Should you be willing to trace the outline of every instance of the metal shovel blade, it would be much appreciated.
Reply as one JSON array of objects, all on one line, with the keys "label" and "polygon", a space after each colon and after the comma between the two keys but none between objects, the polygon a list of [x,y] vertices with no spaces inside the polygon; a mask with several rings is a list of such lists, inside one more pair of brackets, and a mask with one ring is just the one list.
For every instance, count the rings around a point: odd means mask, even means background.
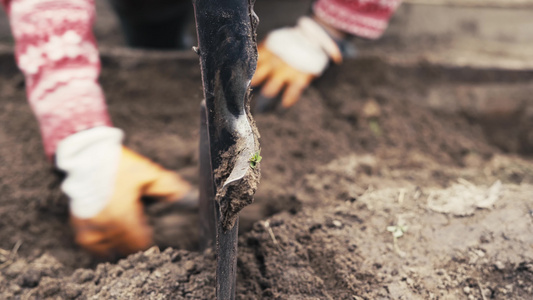
[{"label": "metal shovel blade", "polygon": [[[253,155],[259,151],[258,133],[250,113],[250,83],[256,67],[257,57],[255,30],[258,20],[248,0],[194,0],[199,47],[197,51],[200,57],[205,100],[205,119],[203,120],[201,148],[201,176],[209,176],[207,180],[201,179],[202,186],[213,185],[204,189],[201,208],[207,219],[211,216],[215,219],[216,236],[217,270],[216,280],[217,299],[234,299],[235,295],[238,229],[238,212],[252,201],[260,178],[259,165],[249,163]],[[212,225],[204,221],[205,236],[211,236]]]},{"label": "metal shovel blade", "polygon": [[216,202],[220,207],[220,220],[225,230],[232,229],[239,211],[252,202],[259,179],[259,167],[251,167],[250,160],[255,153],[259,151],[258,134],[251,116],[249,106],[250,82],[256,67],[257,55],[255,36],[256,17],[248,0],[194,0],[197,27],[200,59],[207,112],[208,134]]}]

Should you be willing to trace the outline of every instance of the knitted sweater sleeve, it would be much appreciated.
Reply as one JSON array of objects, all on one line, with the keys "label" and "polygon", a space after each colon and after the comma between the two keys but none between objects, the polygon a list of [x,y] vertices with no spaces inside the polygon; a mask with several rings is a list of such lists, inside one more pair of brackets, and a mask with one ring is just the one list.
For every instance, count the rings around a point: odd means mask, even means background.
[{"label": "knitted sweater sleeve", "polygon": [[100,72],[100,64],[98,52],[92,30],[95,11],[94,0],[0,0],[9,16],[12,32],[16,43],[15,48],[17,63],[25,76],[27,97],[39,123],[46,153],[50,157],[54,154],[59,141],[76,132],[98,126],[111,126],[102,90],[97,80]]},{"label": "knitted sweater sleeve", "polygon": [[376,39],[380,37],[387,27],[389,19],[401,2],[401,0],[317,0],[313,6],[313,13],[330,25],[342,31],[361,37],[371,39]]}]

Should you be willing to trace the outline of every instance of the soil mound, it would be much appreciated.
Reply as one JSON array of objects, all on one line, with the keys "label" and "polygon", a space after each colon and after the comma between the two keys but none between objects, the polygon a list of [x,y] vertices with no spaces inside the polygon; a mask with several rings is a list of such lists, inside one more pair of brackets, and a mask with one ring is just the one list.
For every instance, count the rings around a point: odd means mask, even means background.
[{"label": "soil mound", "polygon": [[[453,71],[419,65],[408,68],[391,66],[378,59],[362,57],[331,70],[309,90],[298,104],[290,110],[255,116],[262,142],[262,181],[254,204],[242,211],[238,280],[238,299],[422,299],[499,298],[529,299],[533,294],[530,283],[533,277],[531,238],[533,168],[530,161],[505,154],[487,142],[486,131],[471,118],[455,111],[434,111],[423,103],[434,87],[442,90],[460,84],[492,84],[496,79],[490,75],[471,76],[472,70]],[[194,252],[197,243],[195,214],[185,216],[176,206],[151,205],[147,208],[157,232],[162,252],[154,248],[116,262],[99,264],[73,244],[67,218],[67,203],[58,190],[59,180],[50,175],[50,168],[44,158],[36,123],[24,98],[23,80],[14,67],[12,58],[1,56],[0,87],[0,117],[4,125],[0,130],[0,192],[0,280],[0,298],[75,298],[212,299],[214,294],[214,258],[212,252]],[[127,131],[125,144],[197,184],[199,105],[202,94],[197,58],[145,58],[138,56],[106,55],[101,79],[115,125]],[[488,209],[475,209],[473,215],[458,217],[434,211],[427,204],[428,198],[457,184],[477,187],[483,194],[497,179],[503,183],[497,201]],[[396,241],[386,227],[407,228]]]}]

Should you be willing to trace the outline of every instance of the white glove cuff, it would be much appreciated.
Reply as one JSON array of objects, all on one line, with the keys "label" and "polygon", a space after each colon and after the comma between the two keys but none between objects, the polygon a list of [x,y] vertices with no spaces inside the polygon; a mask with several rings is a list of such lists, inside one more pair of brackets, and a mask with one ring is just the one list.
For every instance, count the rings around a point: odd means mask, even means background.
[{"label": "white glove cuff", "polygon": [[61,141],[58,145],[56,153],[56,164],[58,168],[66,172],[67,176],[61,186],[62,191],[70,198],[70,210],[73,215],[79,218],[90,218],[95,216],[104,209],[112,195],[121,154],[123,134],[122,130],[115,128],[102,126],[79,132],[69,136]]},{"label": "white glove cuff", "polygon": [[323,27],[310,17],[303,16],[298,20],[297,27],[307,36],[315,41],[327,54],[334,62],[339,63],[342,61],[342,54],[340,49],[336,42],[332,38]]},{"label": "white glove cuff", "polygon": [[278,29],[269,34],[265,42],[266,47],[290,66],[300,71],[317,76],[321,75],[328,65],[330,57],[336,62],[340,62],[342,56],[336,43],[318,23],[308,17],[301,17],[295,27]]}]

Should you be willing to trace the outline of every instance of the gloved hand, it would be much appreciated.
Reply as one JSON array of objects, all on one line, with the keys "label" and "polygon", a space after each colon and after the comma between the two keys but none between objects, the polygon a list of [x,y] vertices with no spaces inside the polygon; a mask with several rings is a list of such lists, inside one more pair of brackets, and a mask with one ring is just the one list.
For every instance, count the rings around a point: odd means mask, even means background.
[{"label": "gloved hand", "polygon": [[74,229],[77,243],[98,257],[109,258],[119,255],[124,256],[147,248],[153,244],[152,233],[143,210],[141,196],[157,197],[163,201],[173,201],[181,199],[191,190],[190,185],[175,173],[164,169],[146,158],[122,146],[122,133],[119,129],[107,127],[99,127],[74,134],[61,141],[56,152],[56,162],[58,167],[66,172],[67,176],[61,188],[70,199],[71,223]]},{"label": "gloved hand", "polygon": [[303,91],[311,82],[315,78],[321,75],[328,66],[330,59],[336,63],[342,63],[342,54],[336,42],[320,24],[308,17],[301,17],[295,27],[278,29],[270,33],[265,40],[258,46],[258,59],[257,68],[251,83],[254,87],[262,84],[261,97],[272,99],[278,96],[284,87],[281,105],[285,108],[292,106],[298,101]]}]

